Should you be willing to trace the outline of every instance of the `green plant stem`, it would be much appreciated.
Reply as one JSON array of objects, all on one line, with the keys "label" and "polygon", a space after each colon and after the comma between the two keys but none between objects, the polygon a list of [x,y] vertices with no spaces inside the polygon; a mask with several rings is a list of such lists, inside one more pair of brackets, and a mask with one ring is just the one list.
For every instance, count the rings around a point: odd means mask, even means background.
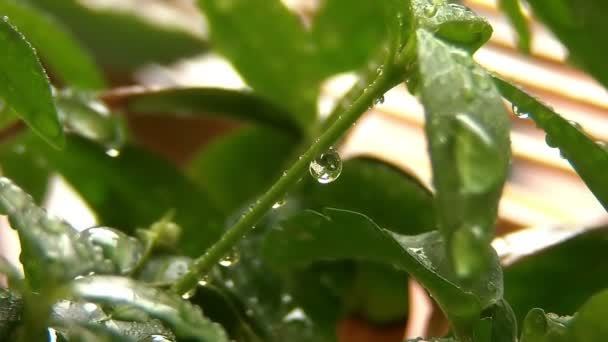
[{"label": "green plant stem", "polygon": [[348,108],[326,129],[279,179],[271,188],[258,199],[252,207],[243,214],[236,224],[229,229],[207,252],[195,261],[188,272],[176,281],[172,289],[182,295],[195,286],[199,279],[207,272],[266,214],[276,202],[284,196],[290,187],[298,181],[307,170],[311,161],[334,144],[357,120],[374,102],[378,98],[395,85],[394,81],[395,77],[394,69],[386,67],[386,69],[362,92],[360,97]]}]

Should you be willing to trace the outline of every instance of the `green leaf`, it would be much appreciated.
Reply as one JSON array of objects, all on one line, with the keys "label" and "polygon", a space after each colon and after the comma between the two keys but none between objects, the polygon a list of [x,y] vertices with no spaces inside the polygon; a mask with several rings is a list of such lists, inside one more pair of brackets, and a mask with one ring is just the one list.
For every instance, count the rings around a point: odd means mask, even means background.
[{"label": "green leaf", "polygon": [[16,26],[28,39],[49,67],[65,84],[83,89],[97,89],[105,86],[103,77],[89,53],[82,48],[80,44],[70,32],[58,22],[35,8],[14,0],[1,0],[0,5],[0,15],[8,16],[12,24]]},{"label": "green leaf", "polygon": [[445,253],[445,245],[437,231],[414,236],[404,236],[379,227],[365,216],[354,212],[335,209],[326,209],[323,214],[312,211],[305,211],[283,222],[267,236],[263,252],[266,260],[275,267],[282,269],[304,266],[316,261],[352,259],[373,261],[388,264],[408,272],[420,282],[432,295],[458,330],[463,331],[470,329],[470,324],[477,319],[481,311],[501,298],[502,294],[502,273],[495,255],[490,265],[473,283],[465,284],[453,273],[449,259]]},{"label": "green leaf", "polygon": [[608,290],[603,290],[586,301],[571,321],[568,327],[567,341],[578,342],[601,342],[608,340],[608,327],[605,320],[608,315]]},{"label": "green leaf", "polygon": [[29,0],[31,4],[51,14],[72,30],[75,36],[90,50],[97,61],[106,68],[117,74],[131,72],[145,64],[152,63],[170,63],[180,58],[193,56],[205,52],[207,48],[207,44],[204,38],[178,28],[166,26],[141,17],[136,14],[109,8],[94,8],[76,0]]},{"label": "green leaf", "polygon": [[554,314],[546,314],[542,309],[537,308],[530,310],[525,318],[520,341],[521,342],[576,342],[565,338],[571,317],[561,317]]},{"label": "green leaf", "polygon": [[[575,230],[571,228],[556,229],[555,232],[547,231],[542,240],[535,244],[534,250],[527,251],[521,255],[510,253],[508,258],[514,258],[514,262],[504,267],[505,297],[511,304],[516,314],[520,319],[530,310],[536,306],[560,314],[570,314],[580,307],[589,296],[607,286],[608,282],[608,275],[603,270],[603,266],[608,260],[606,253],[608,246],[608,229],[601,227],[592,229]],[[529,236],[521,235],[521,240],[515,241],[531,241],[538,240],[539,233],[530,232]],[[550,244],[543,245],[541,241],[550,241]]]},{"label": "green leaf", "polygon": [[499,5],[500,9],[505,13],[509,20],[511,24],[517,33],[518,37],[518,47],[522,52],[526,53],[530,53],[530,45],[531,35],[529,26],[526,18],[521,7],[520,0],[500,0]]},{"label": "green leaf", "polygon": [[185,117],[207,115],[232,118],[252,123],[265,125],[283,130],[297,136],[302,134],[297,122],[281,109],[262,99],[254,93],[220,88],[194,88],[167,88],[159,90],[137,89],[131,92],[118,90],[104,95],[109,102],[115,107],[122,108],[128,112],[141,113],[170,113]]},{"label": "green leaf", "polygon": [[47,187],[49,178],[49,171],[47,165],[40,159],[27,151],[27,146],[18,138],[4,143],[0,145],[0,166],[3,175],[10,179],[16,184],[33,197],[37,204],[42,202],[47,191]]},{"label": "green leaf", "polygon": [[608,70],[606,66],[604,49],[608,44],[608,37],[605,33],[608,29],[608,24],[604,18],[608,10],[608,2],[601,0],[588,0],[584,1],[566,0],[527,0],[536,16],[547,25],[568,49],[570,59],[576,64],[588,72],[605,86],[608,86]]},{"label": "green leaf", "polygon": [[230,213],[253,200],[270,186],[272,182],[279,176],[282,168],[295,149],[296,143],[295,139],[283,133],[270,128],[258,127],[246,127],[219,138],[207,146],[194,158],[189,167],[189,174],[210,196],[219,207]]},{"label": "green leaf", "polygon": [[369,61],[376,56],[380,48],[385,43],[386,31],[384,21],[383,4],[373,1],[325,0],[314,17],[311,30],[312,39],[315,41],[322,64],[326,71],[327,76],[340,72],[360,69]]},{"label": "green leaf", "polygon": [[9,216],[11,226],[18,231],[22,251],[20,260],[23,265],[29,284],[33,289],[38,289],[62,282],[92,271],[107,271],[100,254],[86,241],[79,241],[76,230],[64,221],[48,216],[46,212],[35,204],[32,198],[6,178],[2,177],[0,181],[0,212]]},{"label": "green leaf", "polygon": [[[306,184],[302,186],[301,197],[304,202],[300,207],[320,210],[326,207],[339,208],[364,213],[379,225],[397,233],[408,234],[416,234],[436,229],[433,197],[431,192],[414,177],[395,166],[380,160],[369,157],[358,157],[344,162],[342,173],[337,180],[328,185],[319,183],[311,177],[307,177]],[[365,187],[365,191],[361,191],[361,187]]]},{"label": "green leaf", "polygon": [[200,309],[183,300],[179,296],[167,293],[152,287],[141,284],[127,278],[112,276],[90,276],[73,281],[70,287],[74,296],[88,301],[112,305],[122,304],[142,311],[153,318],[157,318],[171,327],[179,338],[189,339],[206,342],[217,342],[228,341],[227,335],[219,324],[213,323],[203,316]]},{"label": "green leaf", "polygon": [[8,21],[6,17],[0,20],[0,45],[4,49],[0,57],[0,101],[4,102],[12,112],[20,117],[38,134],[44,138],[47,142],[56,147],[62,147],[65,142],[62,128],[52,98],[49,81],[33,49],[23,36]]},{"label": "green leaf", "polygon": [[278,0],[256,0],[227,2],[212,0],[199,0],[198,2],[209,23],[211,38],[215,49],[228,58],[248,84],[257,92],[271,101],[292,113],[298,121],[301,127],[306,127],[315,118],[316,106],[320,80],[316,72],[318,68],[315,64],[315,47],[308,34],[297,18]]},{"label": "green leaf", "polygon": [[204,311],[206,316],[222,325],[232,340],[244,342],[257,342],[268,341],[268,337],[258,326],[259,322],[255,322],[253,318],[248,316],[247,311],[243,303],[234,295],[213,285],[207,284],[207,285],[198,287],[195,295],[190,299],[194,304],[198,304]]},{"label": "green leaf", "polygon": [[489,341],[494,342],[518,342],[517,333],[517,320],[511,307],[505,299],[501,299],[489,308],[485,310],[484,314],[491,318],[491,337]]},{"label": "green leaf", "polygon": [[159,216],[171,209],[175,210],[175,222],[183,228],[183,238],[180,242],[181,250],[192,257],[201,253],[219,237],[223,226],[220,213],[210,202],[208,196],[171,164],[154,155],[132,146],[126,146],[115,159],[107,155],[104,149],[91,142],[73,136],[69,137],[64,151],[58,151],[48,148],[31,136],[24,136],[22,141],[29,153],[45,162],[49,169],[60,173],[78,192],[96,213],[103,224],[128,232],[133,232],[135,228],[148,225],[156,221]]},{"label": "green leaf", "polygon": [[489,244],[493,236],[499,201],[507,174],[510,160],[509,117],[502,104],[502,100],[489,75],[475,63],[467,52],[444,43],[425,30],[419,29],[417,33],[421,83],[421,99],[425,109],[426,133],[430,151],[436,197],[439,228],[444,236],[457,273],[464,278],[476,276],[493,253]]},{"label": "green leaf", "polygon": [[438,37],[452,44],[472,52],[476,50],[489,40],[492,34],[492,28],[485,18],[479,16],[463,5],[452,3],[446,0],[411,0],[412,13],[415,19],[417,28],[423,28],[433,33]]},{"label": "green leaf", "polygon": [[[321,210],[326,207],[344,209],[364,213],[380,226],[401,234],[416,234],[426,232],[435,228],[434,200],[431,193],[416,179],[395,166],[369,156],[345,160],[340,178],[328,185],[319,183],[311,177],[307,177],[298,194],[293,200],[298,202],[300,208],[307,208]],[[407,275],[403,272],[381,264],[357,261],[348,264],[348,268],[352,269],[352,274],[346,275],[353,287],[332,295],[341,299],[332,309],[338,311],[335,317],[342,318],[345,310],[374,322],[385,323],[399,321],[406,317],[408,310],[407,285]],[[312,287],[314,282],[318,283],[320,278],[309,277],[308,281],[293,281],[301,287]],[[324,279],[339,277],[344,278],[343,272],[325,272]],[[347,265],[341,262],[335,265],[336,270]],[[314,293],[319,297],[320,289]],[[360,191],[364,185],[366,191]],[[290,277],[299,277],[290,273]],[[343,281],[338,278],[332,281]],[[288,197],[287,202],[293,201]]]},{"label": "green leaf", "polygon": [[559,148],[563,157],[567,159],[604,208],[608,210],[608,180],[602,170],[608,169],[608,151],[601,145],[595,142],[576,124],[566,120],[548,106],[544,105],[540,101],[500,78],[496,77],[493,79],[504,97],[513,105],[516,112],[529,114],[530,118],[547,134],[547,142],[549,146]]}]

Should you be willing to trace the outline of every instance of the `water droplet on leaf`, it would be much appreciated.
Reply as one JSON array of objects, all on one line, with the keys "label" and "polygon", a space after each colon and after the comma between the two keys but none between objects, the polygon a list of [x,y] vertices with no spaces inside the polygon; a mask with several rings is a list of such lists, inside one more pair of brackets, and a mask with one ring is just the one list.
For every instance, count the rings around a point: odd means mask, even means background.
[{"label": "water droplet on leaf", "polygon": [[559,147],[558,146],[556,142],[549,136],[551,135],[546,134],[545,139],[546,144],[550,147],[555,148]]},{"label": "water droplet on leaf", "polygon": [[374,102],[375,105],[380,105],[384,103],[385,99],[384,95],[381,95],[381,96],[377,98]]},{"label": "water droplet on leaf", "polygon": [[513,112],[518,118],[523,119],[528,119],[530,116],[530,114],[520,109],[517,105],[513,104],[512,106],[512,110]]},{"label": "water droplet on leaf", "polygon": [[132,237],[127,235],[122,232],[112,228],[104,227],[91,227],[79,233],[78,240],[100,248],[104,258],[112,264],[117,272],[121,274],[125,274],[131,271],[137,264],[143,253],[143,248],[139,241]]},{"label": "water droplet on leaf", "polygon": [[114,148],[110,148],[105,151],[106,155],[111,156],[109,157],[115,158],[119,156],[120,155],[120,151],[119,150]]},{"label": "water droplet on leaf", "polygon": [[342,161],[339,154],[335,150],[331,149],[324,153],[323,153],[311,162],[309,166],[309,170],[312,177],[316,179],[319,183],[323,184],[327,184],[332,182],[336,180],[340,175],[342,170]]},{"label": "water droplet on leaf", "polygon": [[166,336],[162,335],[154,334],[156,335],[152,335],[148,336],[141,341],[145,342],[174,342],[174,340]]},{"label": "water droplet on leaf", "polygon": [[285,200],[280,200],[276,202],[275,202],[272,207],[272,209],[277,209],[281,207],[285,204]]},{"label": "water droplet on leaf", "polygon": [[220,258],[219,264],[224,267],[229,267],[237,263],[239,259],[239,255],[236,251],[232,251],[226,255],[221,259]]},{"label": "water droplet on leaf", "polygon": [[426,4],[423,9],[425,16],[430,17],[434,16],[437,12],[437,6],[436,6],[432,4]]},{"label": "water droplet on leaf", "polygon": [[182,298],[187,300],[193,297],[196,293],[196,288],[193,288],[185,293],[181,296]]}]

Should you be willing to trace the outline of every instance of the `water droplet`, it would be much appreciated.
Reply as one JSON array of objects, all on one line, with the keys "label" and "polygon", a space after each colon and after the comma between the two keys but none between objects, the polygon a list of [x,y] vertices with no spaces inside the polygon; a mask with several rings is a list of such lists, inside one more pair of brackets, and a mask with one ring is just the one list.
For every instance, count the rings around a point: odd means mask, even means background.
[{"label": "water droplet", "polygon": [[293,299],[291,295],[286,293],[281,296],[281,301],[283,304],[287,304],[291,303]]},{"label": "water droplet", "polygon": [[230,280],[225,281],[225,283],[224,283],[226,287],[230,289],[234,288],[235,284],[234,284],[233,280],[229,279]]},{"label": "water droplet", "polygon": [[434,16],[437,12],[437,8],[435,5],[431,4],[426,4],[423,9],[424,15],[428,17],[430,17]]},{"label": "water droplet", "polygon": [[109,157],[115,158],[119,156],[120,155],[120,151],[118,149],[112,148],[110,148],[105,151],[106,155],[111,156]]},{"label": "water droplet", "polygon": [[283,206],[284,204],[285,206],[286,201],[283,199],[278,201],[273,204],[272,209],[277,209]]},{"label": "water droplet", "polygon": [[520,109],[517,105],[513,104],[512,105],[512,110],[515,115],[519,118],[522,119],[528,119],[530,116],[530,114]]},{"label": "water droplet", "polygon": [[381,96],[377,98],[374,102],[375,105],[380,105],[384,103],[385,99],[384,95],[381,95]]},{"label": "water droplet", "polygon": [[155,334],[153,335],[148,336],[142,340],[140,341],[145,342],[173,342],[174,340],[166,336],[162,335]]},{"label": "water droplet", "polygon": [[198,281],[198,285],[202,286],[206,286],[209,282],[209,276],[206,275],[204,276]]},{"label": "water droplet", "polygon": [[327,184],[332,182],[336,180],[340,175],[342,170],[342,162],[339,154],[335,150],[331,149],[324,153],[323,153],[310,163],[309,170],[312,177],[316,179],[319,183],[323,184]]},{"label": "water droplet", "polygon": [[235,264],[239,261],[239,255],[236,251],[232,251],[223,257],[219,262],[220,265],[224,267],[229,267]]},{"label": "water droplet", "polygon": [[196,293],[196,288],[193,288],[185,293],[181,296],[182,298],[187,300],[193,297]]},{"label": "water droplet", "polygon": [[379,66],[376,71],[378,72],[376,73],[380,76],[383,75],[384,70],[383,66]]},{"label": "water droplet", "polygon": [[122,232],[112,228],[104,227],[91,227],[79,233],[78,240],[91,246],[100,248],[104,258],[112,264],[118,273],[125,274],[131,271],[137,264],[143,253],[143,248],[139,241],[132,237],[127,235]]},{"label": "water droplet", "polygon": [[556,142],[549,136],[551,135],[546,134],[545,139],[546,144],[550,147],[555,148],[559,147],[558,146]]},{"label": "water droplet", "polygon": [[582,132],[584,132],[584,130],[582,126],[577,122],[570,120],[569,119],[568,123],[578,130]]},{"label": "water droplet", "polygon": [[292,310],[283,317],[283,322],[287,323],[294,322],[305,322],[309,320],[308,316],[305,313],[301,308],[297,307]]}]

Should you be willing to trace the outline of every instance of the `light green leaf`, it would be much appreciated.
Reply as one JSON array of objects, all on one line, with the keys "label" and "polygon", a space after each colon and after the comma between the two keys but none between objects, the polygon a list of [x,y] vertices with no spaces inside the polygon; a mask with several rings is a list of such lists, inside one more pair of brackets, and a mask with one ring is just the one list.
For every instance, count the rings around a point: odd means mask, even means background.
[{"label": "light green leaf", "polygon": [[0,0],[0,15],[8,16],[10,21],[25,35],[51,70],[67,85],[83,89],[96,89],[103,88],[105,84],[103,77],[89,53],[82,48],[80,44],[62,24],[38,10],[20,1],[12,0]]},{"label": "light green leaf", "polygon": [[88,242],[78,240],[77,231],[64,221],[51,217],[34,203],[32,198],[6,178],[2,177],[0,181],[0,212],[9,216],[11,226],[18,231],[22,250],[21,259],[29,285],[34,289],[55,284],[71,279],[76,276],[88,273],[92,271],[108,271],[100,253]]},{"label": "light green leaf", "polygon": [[426,131],[431,157],[436,198],[439,228],[444,236],[457,273],[465,278],[476,276],[493,253],[489,244],[493,236],[499,201],[507,174],[510,160],[509,117],[503,106],[501,97],[488,74],[476,64],[468,53],[443,42],[424,29],[418,29],[417,34],[421,84],[421,99],[425,109]]},{"label": "light green leaf", "polygon": [[91,276],[74,280],[70,287],[71,291],[75,297],[88,301],[111,305],[122,304],[143,311],[151,317],[161,320],[174,330],[175,334],[180,338],[189,339],[205,342],[227,342],[228,338],[220,325],[212,322],[203,316],[199,308],[192,305],[178,296],[164,292],[158,289],[141,284],[127,278],[112,276]]},{"label": "light green leaf", "polygon": [[65,142],[62,128],[52,99],[51,90],[48,78],[37,57],[31,45],[26,41],[25,37],[12,26],[6,17],[0,19],[0,45],[4,51],[0,56],[0,101],[4,102],[10,111],[22,118],[35,132],[44,138],[47,142],[56,147],[62,147]]},{"label": "light green leaf", "polygon": [[520,0],[500,0],[499,5],[500,9],[505,13],[518,35],[518,47],[522,52],[526,53],[530,53],[530,43],[531,35],[530,30],[527,19],[525,16],[521,7]]},{"label": "light green leaf", "polygon": [[560,149],[561,153],[570,163],[575,170],[604,208],[608,210],[608,179],[603,171],[608,170],[608,150],[598,143],[594,142],[583,130],[574,123],[566,120],[549,107],[543,104],[538,100],[502,79],[495,77],[494,80],[504,97],[513,104],[514,108],[517,112],[529,114],[530,118],[547,134],[547,141],[549,145]]},{"label": "light green leaf", "polygon": [[445,245],[439,233],[435,231],[415,236],[404,236],[379,227],[365,216],[354,212],[335,209],[326,209],[323,213],[305,211],[283,222],[267,236],[263,252],[268,263],[280,269],[287,269],[310,264],[315,261],[352,259],[367,260],[388,264],[405,271],[414,277],[427,289],[442,308],[457,330],[463,332],[471,328],[470,324],[477,319],[483,310],[497,301],[502,297],[502,273],[495,254],[486,269],[471,283],[464,283],[454,273],[448,257],[445,252]]}]

